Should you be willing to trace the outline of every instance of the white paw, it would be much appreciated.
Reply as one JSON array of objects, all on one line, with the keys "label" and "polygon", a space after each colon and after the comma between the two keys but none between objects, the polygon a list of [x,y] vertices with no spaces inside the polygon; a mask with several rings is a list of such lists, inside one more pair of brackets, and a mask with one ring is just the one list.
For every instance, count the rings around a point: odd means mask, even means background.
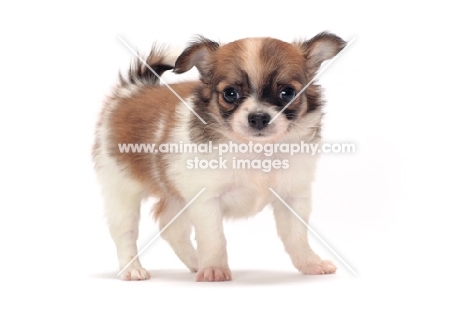
[{"label": "white paw", "polygon": [[327,260],[319,260],[321,261],[316,261],[305,264],[298,268],[300,272],[301,272],[308,275],[331,274],[335,273],[337,269],[335,265],[331,261]]},{"label": "white paw", "polygon": [[190,271],[190,272],[194,273],[198,271],[198,263],[193,263],[189,266],[188,267]]},{"label": "white paw", "polygon": [[122,280],[130,281],[137,280],[146,280],[150,278],[150,274],[144,268],[140,267],[128,267],[120,276]]},{"label": "white paw", "polygon": [[196,276],[196,281],[199,282],[212,282],[229,281],[232,279],[231,272],[228,268],[211,267],[207,267],[199,270]]}]

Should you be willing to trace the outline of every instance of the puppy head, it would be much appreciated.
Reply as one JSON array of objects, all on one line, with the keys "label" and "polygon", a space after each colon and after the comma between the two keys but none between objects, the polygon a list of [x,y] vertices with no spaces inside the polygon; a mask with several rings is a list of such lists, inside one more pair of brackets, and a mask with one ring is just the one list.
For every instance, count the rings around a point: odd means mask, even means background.
[{"label": "puppy head", "polygon": [[331,33],[322,33],[309,40],[290,44],[273,38],[249,38],[236,41],[221,46],[217,43],[201,37],[190,45],[177,59],[174,70],[177,73],[183,73],[195,67],[199,70],[202,84],[195,94],[195,111],[207,121],[210,128],[233,140],[266,142],[277,141],[290,133],[296,132],[300,129],[311,128],[318,125],[320,117],[312,118],[311,114],[320,115],[320,99],[319,88],[313,83],[303,90],[314,77],[322,62],[335,56],[346,45],[343,40]]}]

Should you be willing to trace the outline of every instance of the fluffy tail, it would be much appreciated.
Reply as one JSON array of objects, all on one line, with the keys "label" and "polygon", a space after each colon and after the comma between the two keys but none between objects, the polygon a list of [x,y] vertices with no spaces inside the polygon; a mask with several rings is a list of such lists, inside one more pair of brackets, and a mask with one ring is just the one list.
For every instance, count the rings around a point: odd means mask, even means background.
[{"label": "fluffy tail", "polygon": [[159,84],[159,78],[165,71],[173,69],[177,58],[180,55],[176,55],[167,49],[153,45],[149,55],[145,58],[141,56],[137,57],[125,76],[119,75],[120,84],[123,86],[130,84],[146,84],[155,85]]}]

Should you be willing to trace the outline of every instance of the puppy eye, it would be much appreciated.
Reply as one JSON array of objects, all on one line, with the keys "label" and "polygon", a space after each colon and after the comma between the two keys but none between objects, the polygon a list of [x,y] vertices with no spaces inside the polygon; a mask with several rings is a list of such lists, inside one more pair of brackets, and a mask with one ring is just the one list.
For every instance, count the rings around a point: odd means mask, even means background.
[{"label": "puppy eye", "polygon": [[238,91],[233,87],[227,87],[223,92],[223,97],[226,102],[231,104],[236,102],[240,97],[240,95]]},{"label": "puppy eye", "polygon": [[279,96],[281,99],[282,100],[289,103],[296,95],[296,93],[294,89],[291,87],[287,86],[283,88],[282,88],[279,94]]}]

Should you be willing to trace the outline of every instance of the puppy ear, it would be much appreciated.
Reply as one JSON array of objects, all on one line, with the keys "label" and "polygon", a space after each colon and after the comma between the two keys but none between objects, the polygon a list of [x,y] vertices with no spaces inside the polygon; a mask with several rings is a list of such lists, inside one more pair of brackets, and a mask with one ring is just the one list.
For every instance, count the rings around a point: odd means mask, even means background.
[{"label": "puppy ear", "polygon": [[174,72],[179,74],[185,72],[189,70],[195,66],[199,71],[202,75],[206,73],[207,69],[208,62],[211,55],[218,50],[219,44],[215,42],[200,36],[197,40],[191,43],[182,53],[178,58],[175,63]]},{"label": "puppy ear", "polygon": [[333,34],[326,32],[322,32],[317,35],[309,40],[299,43],[299,47],[303,54],[306,59],[307,68],[308,72],[312,75],[316,73],[323,61],[330,59],[337,55],[346,45],[346,42],[339,37]]}]

